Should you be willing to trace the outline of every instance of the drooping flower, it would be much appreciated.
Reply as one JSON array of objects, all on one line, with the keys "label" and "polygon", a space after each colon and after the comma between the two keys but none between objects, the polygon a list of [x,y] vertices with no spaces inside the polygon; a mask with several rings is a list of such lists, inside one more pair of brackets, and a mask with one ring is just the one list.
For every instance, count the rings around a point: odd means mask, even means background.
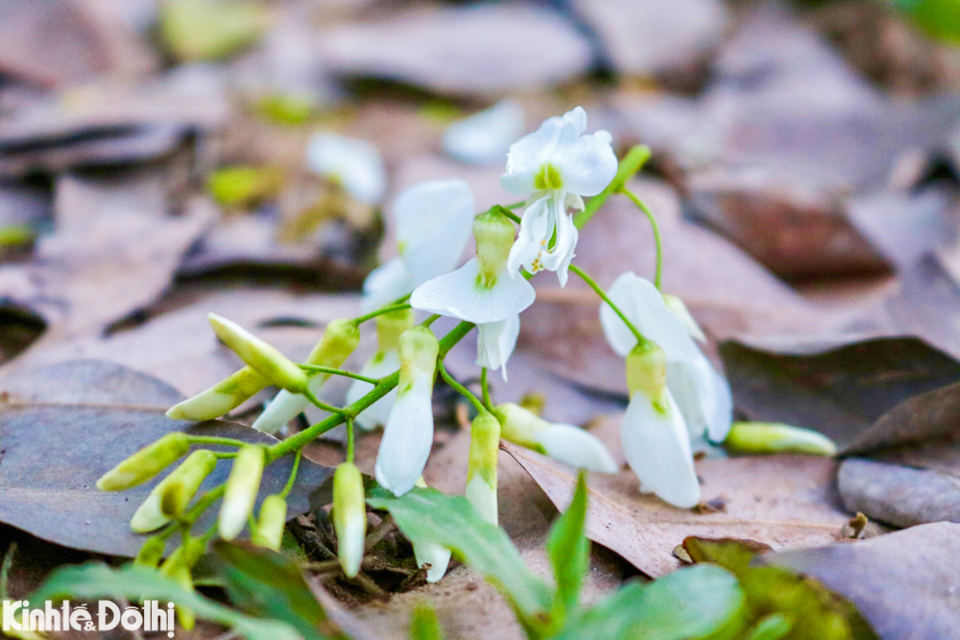
[{"label": "drooping flower", "polygon": [[454,123],[447,128],[443,140],[444,149],[456,159],[473,164],[490,164],[502,161],[512,143],[522,133],[524,126],[524,111],[520,104],[512,100],[503,100],[492,107]]},{"label": "drooping flower", "polygon": [[433,443],[433,427],[432,394],[439,346],[436,338],[428,328],[419,326],[408,330],[400,338],[399,352],[400,368],[397,396],[386,423],[375,466],[375,476],[378,483],[398,496],[405,494],[413,487],[423,471]]},{"label": "drooping flower", "polygon": [[600,440],[584,429],[568,424],[549,423],[532,412],[514,403],[506,403],[497,406],[494,413],[501,423],[501,437],[513,443],[531,449],[576,468],[603,473],[617,473],[618,465]]},{"label": "drooping flower", "polygon": [[363,559],[367,520],[362,475],[358,468],[352,462],[344,462],[338,466],[334,474],[332,518],[337,536],[338,557],[345,575],[349,578],[355,577],[359,572]]},{"label": "drooping flower", "polygon": [[[354,320],[344,319],[335,319],[328,324],[321,339],[307,357],[306,364],[338,368],[343,364],[356,348],[359,343],[360,335],[359,328]],[[272,434],[278,431],[307,407],[310,402],[305,395],[284,389],[266,406],[263,412],[254,423],[253,427],[263,432]],[[316,396],[331,375],[324,373],[316,373],[307,378],[307,388]]]},{"label": "drooping flower", "polygon": [[450,272],[459,262],[468,239],[475,212],[473,197],[469,187],[463,180],[452,179],[422,182],[407,188],[397,196],[394,205],[394,214],[396,219],[398,256],[381,265],[370,273],[363,285],[364,303],[365,310],[373,310],[411,293],[417,287],[431,279]]},{"label": "drooping flower", "polygon": [[506,173],[501,176],[501,185],[510,193],[529,197],[527,208],[524,212],[519,236],[510,254],[510,267],[515,271],[521,266],[533,274],[544,269],[557,272],[561,286],[565,286],[578,237],[577,230],[567,212],[568,208],[583,209],[582,196],[596,196],[614,179],[617,169],[617,160],[611,145],[612,138],[606,130],[584,135],[588,117],[580,106],[559,117],[552,117],[545,121],[537,131],[528,135],[511,145],[507,158]]},{"label": "drooping flower", "polygon": [[[722,442],[728,432],[732,421],[732,396],[727,382],[714,368],[693,340],[686,322],[679,317],[652,283],[629,271],[618,277],[608,292],[609,297],[646,338],[659,346],[665,354],[667,385],[680,410],[692,438],[697,439],[706,433],[713,442]],[[637,344],[637,338],[608,304],[602,303],[600,310],[600,318],[604,333],[612,349],[625,358]]]},{"label": "drooping flower", "polygon": [[506,365],[515,348],[519,334],[520,326],[520,318],[518,313],[500,321],[478,325],[478,352],[477,365],[493,370],[500,369],[504,380],[508,378]]},{"label": "drooping flower", "polygon": [[500,424],[497,417],[484,410],[473,421],[471,427],[471,441],[468,461],[467,480],[465,496],[483,519],[494,526],[498,524],[497,477],[497,468],[500,434]]},{"label": "drooping flower", "polygon": [[354,198],[359,202],[370,205],[378,204],[385,191],[387,183],[386,170],[379,150],[372,143],[328,132],[318,132],[311,137],[307,151],[307,163],[312,171],[337,183]]},{"label": "drooping flower", "polygon": [[[361,369],[360,374],[367,377],[378,379],[397,371],[400,365],[399,352],[399,339],[402,334],[413,326],[414,314],[409,308],[380,315],[377,319],[378,350],[374,355]],[[395,388],[355,417],[355,424],[369,430],[386,423],[397,394],[397,389]],[[347,391],[346,398],[347,405],[351,405],[359,400],[374,387],[364,380],[355,380]]]}]

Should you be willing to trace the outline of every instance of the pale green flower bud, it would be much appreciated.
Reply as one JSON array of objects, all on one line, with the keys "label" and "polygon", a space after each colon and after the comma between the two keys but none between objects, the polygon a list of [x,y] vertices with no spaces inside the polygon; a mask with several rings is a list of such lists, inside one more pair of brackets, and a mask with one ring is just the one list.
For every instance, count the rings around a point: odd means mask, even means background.
[{"label": "pale green flower bud", "polygon": [[345,575],[350,578],[355,577],[359,572],[363,558],[366,532],[366,510],[362,474],[353,463],[345,462],[338,466],[334,475],[332,517],[337,538],[339,560]]},{"label": "pale green flower bud", "polygon": [[360,338],[360,329],[353,320],[343,319],[337,319],[328,323],[321,339],[308,356],[306,362],[315,365],[337,368],[341,367],[358,346]]},{"label": "pale green flower bud", "polygon": [[185,434],[180,432],[173,432],[166,435],[124,460],[98,479],[97,488],[102,491],[121,491],[140,484],[150,479],[181,457],[189,449],[190,443],[189,437]]},{"label": "pale green flower bud", "polygon": [[234,461],[225,487],[225,491],[219,515],[219,533],[221,538],[228,541],[235,539],[245,527],[253,509],[260,485],[265,462],[265,452],[260,445],[249,445],[239,449]]},{"label": "pale green flower bud", "polygon": [[[172,516],[183,511],[195,495],[203,481],[215,468],[217,461],[215,454],[208,450],[197,450],[155,487],[133,515],[130,524],[132,530],[138,533],[144,533],[156,530],[170,521]],[[164,499],[171,500],[170,504],[164,506]]]},{"label": "pale green flower bud", "polygon": [[378,345],[379,352],[396,351],[399,347],[399,340],[401,335],[414,325],[414,309],[408,308],[383,314],[376,318]]},{"label": "pale green flower bud", "polygon": [[548,427],[550,423],[529,410],[514,403],[506,403],[496,406],[493,413],[499,421],[501,428],[500,436],[504,439],[515,444],[531,449],[540,453],[546,453],[542,446],[539,442],[537,436],[542,430]]},{"label": "pale green flower bud", "polygon": [[295,393],[302,393],[307,387],[307,375],[303,370],[272,346],[247,331],[232,321],[211,313],[208,318],[218,338],[233,351],[247,364],[251,366],[274,384]]},{"label": "pale green flower bud", "polygon": [[767,454],[772,453],[796,453],[825,456],[833,456],[838,451],[835,443],[822,434],[814,430],[777,423],[747,422],[734,422],[724,444],[729,451],[739,453]]},{"label": "pale green flower bud", "polygon": [[403,393],[419,379],[428,378],[432,381],[436,371],[436,366],[439,349],[438,341],[428,327],[414,327],[403,333],[400,338],[400,362],[399,393]]},{"label": "pale green flower bud", "polygon": [[626,357],[626,374],[628,390],[631,397],[638,391],[655,403],[662,403],[662,396],[666,386],[666,357],[664,351],[655,343],[647,340],[636,345]]},{"label": "pale green flower bud", "polygon": [[281,495],[270,495],[264,499],[261,505],[257,529],[251,539],[253,543],[259,546],[277,551],[280,549],[287,516],[287,502]]},{"label": "pale green flower bud", "polygon": [[497,466],[501,426],[496,417],[485,411],[473,420],[471,428],[471,442],[468,461],[467,480],[465,496],[484,520],[496,526],[498,522],[497,487]]},{"label": "pale green flower bud", "polygon": [[270,384],[269,380],[252,367],[246,366],[222,381],[202,392],[170,408],[166,413],[167,417],[180,420],[203,421],[215,419],[226,414],[263,389]]},{"label": "pale green flower bud", "polygon": [[515,239],[515,226],[507,217],[495,210],[490,210],[475,219],[473,229],[476,242],[476,250],[480,273],[480,277],[484,286],[491,287],[495,284],[499,275],[505,270],[510,251]]},{"label": "pale green flower bud", "polygon": [[138,552],[134,560],[135,564],[143,566],[156,567],[159,565],[164,553],[166,544],[166,540],[158,536],[154,536],[146,540]]}]

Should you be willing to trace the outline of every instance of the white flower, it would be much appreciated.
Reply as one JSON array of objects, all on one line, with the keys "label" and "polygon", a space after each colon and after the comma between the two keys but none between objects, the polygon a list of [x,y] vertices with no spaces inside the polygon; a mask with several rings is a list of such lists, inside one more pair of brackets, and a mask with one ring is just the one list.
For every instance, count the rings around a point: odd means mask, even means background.
[{"label": "white flower", "polygon": [[353,578],[359,573],[363,558],[367,523],[362,474],[352,462],[344,462],[339,465],[334,473],[332,518],[337,536],[338,557],[345,575],[349,578]]},{"label": "white flower", "polygon": [[473,197],[468,185],[460,179],[426,181],[412,186],[399,194],[394,203],[394,212],[397,223],[397,241],[399,255],[371,272],[364,283],[364,309],[373,310],[410,293],[417,287],[431,279],[450,272],[458,263],[468,240],[475,213]]},{"label": "white flower", "polygon": [[498,526],[497,478],[499,445],[501,429],[498,419],[488,411],[481,411],[473,421],[471,427],[471,441],[469,455],[465,496],[483,520],[495,526]]},{"label": "white flower", "polygon": [[540,452],[552,458],[576,468],[603,473],[616,473],[619,467],[601,441],[588,431],[572,425],[551,423],[514,403],[506,403],[496,407],[495,414],[501,425],[501,437],[511,442]]},{"label": "white flower", "polygon": [[378,483],[398,496],[405,494],[413,487],[423,471],[433,443],[433,428],[432,393],[439,347],[436,339],[427,327],[413,327],[401,336],[399,349],[400,371],[397,395],[386,423],[375,466],[375,476]]},{"label": "white flower", "polygon": [[520,328],[520,322],[519,313],[500,321],[478,325],[478,352],[477,365],[493,370],[500,368],[504,381],[508,380],[506,365],[515,348]]},{"label": "white flower", "polygon": [[366,141],[351,138],[328,132],[318,132],[311,137],[307,151],[307,163],[311,170],[320,175],[337,182],[352,196],[359,202],[370,205],[378,204],[385,191],[387,180],[383,160],[376,146]]},{"label": "white flower", "polygon": [[500,177],[504,189],[516,195],[531,196],[522,220],[521,231],[510,255],[510,266],[513,271],[522,266],[532,274],[544,269],[557,272],[562,287],[566,284],[568,267],[573,257],[578,234],[566,209],[583,209],[582,196],[598,195],[616,176],[617,160],[612,148],[610,133],[602,131],[583,136],[586,126],[586,113],[580,106],[560,117],[552,117],[545,121],[537,131],[524,137],[510,147],[507,158],[506,173]]},{"label": "white flower", "polygon": [[[667,384],[680,410],[692,438],[698,438],[706,432],[712,441],[721,442],[728,432],[732,421],[732,396],[726,380],[717,372],[694,342],[685,323],[666,302],[663,296],[652,283],[629,271],[619,276],[607,294],[645,338],[657,344],[665,354],[667,366]],[[604,333],[612,349],[621,356],[627,356],[637,344],[637,339],[610,306],[604,303],[600,307],[600,318]]]},{"label": "white flower", "polygon": [[474,223],[474,233],[477,243],[477,257],[469,261],[457,271],[433,279],[419,286],[412,294],[410,303],[413,308],[460,319],[480,325],[504,321],[529,307],[535,300],[535,290],[525,278],[514,278],[507,265],[507,258],[515,233],[513,223],[504,215],[496,211],[489,211],[477,217]]},{"label": "white flower", "polygon": [[490,108],[454,123],[447,128],[443,140],[444,149],[452,156],[461,161],[474,164],[491,164],[501,161],[506,154],[511,144],[524,130],[524,111],[520,104],[511,100],[504,100]]},{"label": "white flower", "polygon": [[[380,425],[386,424],[397,395],[396,387],[389,392],[355,417],[355,424],[364,429],[370,430]],[[360,375],[378,379],[397,371],[400,364],[399,351],[395,349],[387,351],[380,351],[361,368]],[[360,380],[355,380],[350,387],[346,395],[346,402],[348,406],[359,400],[373,389],[373,384]]]}]

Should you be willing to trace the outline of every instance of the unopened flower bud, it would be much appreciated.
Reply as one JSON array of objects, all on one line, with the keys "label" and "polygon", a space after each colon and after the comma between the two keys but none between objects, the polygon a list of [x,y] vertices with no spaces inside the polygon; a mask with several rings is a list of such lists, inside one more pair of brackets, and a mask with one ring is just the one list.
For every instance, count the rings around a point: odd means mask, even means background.
[{"label": "unopened flower bud", "polygon": [[696,340],[702,343],[707,343],[707,338],[703,331],[690,313],[682,299],[677,296],[667,294],[663,295],[664,302],[667,307],[680,321],[687,333]]},{"label": "unopened flower bud", "polygon": [[476,242],[476,249],[480,272],[480,276],[485,286],[492,287],[500,273],[504,271],[516,233],[514,225],[508,218],[497,210],[493,209],[482,214],[475,219],[473,229]]},{"label": "unopened flower bud", "polygon": [[215,468],[217,461],[216,455],[211,451],[203,449],[194,452],[179,466],[158,484],[140,506],[132,517],[130,524],[133,531],[143,533],[155,530],[169,522],[172,516],[181,513],[193,498],[203,481]]},{"label": "unopened flower bud", "polygon": [[264,449],[258,445],[249,445],[239,449],[235,458],[225,487],[225,491],[219,515],[219,533],[221,538],[228,541],[235,539],[245,527],[253,509],[260,485],[265,462]]},{"label": "unopened flower bud", "polygon": [[304,371],[275,348],[226,318],[210,313],[208,318],[218,338],[246,363],[255,369],[274,384],[295,393],[302,393],[307,388],[307,376]]},{"label": "unopened flower bud", "polygon": [[399,347],[399,340],[401,335],[414,325],[414,313],[412,307],[378,315],[376,321],[379,352],[396,351]]},{"label": "unopened flower bud", "polygon": [[660,402],[663,392],[666,387],[666,357],[662,349],[654,342],[645,340],[634,347],[626,357],[626,374],[628,390],[631,397],[638,391],[656,403]]},{"label": "unopened flower bud", "polygon": [[134,560],[135,564],[143,566],[156,567],[159,565],[164,553],[166,544],[166,540],[158,536],[154,536],[146,540],[138,552]]},{"label": "unopened flower bud", "polygon": [[97,488],[102,491],[121,491],[140,484],[150,479],[182,456],[189,449],[190,443],[189,437],[185,434],[180,432],[173,432],[166,435],[124,460],[98,479]]},{"label": "unopened flower bud", "polygon": [[363,557],[366,531],[366,511],[362,475],[358,468],[353,463],[345,462],[338,466],[334,475],[332,516],[337,538],[339,560],[345,575],[351,579],[359,573]]},{"label": "unopened flower bud", "polygon": [[[445,575],[451,556],[451,551],[447,548],[432,542],[411,540],[418,568],[427,568],[426,582],[431,583],[439,581]],[[416,481],[416,486],[424,489],[429,487],[421,476]]]},{"label": "unopened flower bud", "polygon": [[400,340],[400,375],[399,384],[400,392],[403,393],[404,387],[412,385],[417,380],[428,378],[432,381],[436,371],[436,363],[439,350],[438,341],[429,328],[419,326],[410,329],[402,334]]},{"label": "unopened flower bud", "polygon": [[777,423],[747,422],[734,422],[724,444],[729,451],[739,453],[767,454],[772,453],[795,453],[826,456],[836,455],[837,449],[835,443],[822,434],[814,430]]},{"label": "unopened flower bud", "polygon": [[500,434],[500,424],[496,417],[484,410],[473,421],[471,427],[471,442],[468,461],[467,480],[465,496],[484,520],[496,526],[498,522],[497,483],[497,468]]},{"label": "unopened flower bud", "polygon": [[287,518],[287,502],[281,495],[270,495],[264,499],[261,505],[256,531],[252,537],[252,542],[258,546],[279,551]]},{"label": "unopened flower bud", "polygon": [[269,380],[252,367],[246,366],[222,381],[194,396],[175,405],[166,412],[166,416],[172,419],[200,421],[212,420],[226,414],[270,384]]}]

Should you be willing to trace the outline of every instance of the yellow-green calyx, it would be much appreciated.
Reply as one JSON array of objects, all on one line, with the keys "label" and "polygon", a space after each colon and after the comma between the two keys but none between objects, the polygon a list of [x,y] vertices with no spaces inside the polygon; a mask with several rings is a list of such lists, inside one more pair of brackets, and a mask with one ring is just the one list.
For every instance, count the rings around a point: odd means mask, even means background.
[{"label": "yellow-green calyx", "polygon": [[497,463],[501,433],[501,424],[495,416],[488,412],[484,411],[473,420],[471,427],[471,442],[468,460],[467,481],[469,482],[474,476],[479,474],[491,487],[497,487]]},{"label": "yellow-green calyx", "polygon": [[221,506],[218,525],[220,537],[226,540],[233,540],[245,527],[253,509],[260,485],[265,462],[264,447],[257,445],[250,445],[239,448],[225,486],[224,497]]},{"label": "yellow-green calyx", "polygon": [[179,403],[166,412],[167,417],[174,419],[197,421],[211,420],[226,414],[263,389],[270,384],[269,380],[252,367],[246,366],[222,381],[195,396]]},{"label": "yellow-green calyx", "polygon": [[400,336],[414,325],[414,312],[410,307],[376,316],[378,344],[379,353],[397,350],[399,345]]},{"label": "yellow-green calyx", "polygon": [[339,560],[345,574],[349,577],[355,577],[359,571],[363,556],[366,528],[366,511],[362,476],[359,470],[353,463],[345,462],[338,466],[334,475],[332,517],[337,537]]},{"label": "yellow-green calyx", "polygon": [[218,338],[244,361],[273,383],[293,393],[303,393],[307,388],[307,375],[303,370],[272,346],[248,332],[232,321],[211,313],[208,318]]},{"label": "yellow-green calyx", "polygon": [[328,324],[321,339],[308,356],[306,362],[314,365],[338,368],[344,363],[358,346],[360,338],[360,329],[353,320],[345,319],[335,319]]},{"label": "yellow-green calyx", "polygon": [[479,284],[488,288],[493,286],[496,282],[497,278],[505,269],[510,251],[515,238],[515,228],[512,222],[503,214],[495,210],[489,210],[475,219],[473,229],[476,242],[477,257],[479,268]]},{"label": "yellow-green calyx", "polygon": [[180,432],[174,432],[166,435],[124,460],[97,480],[97,488],[103,491],[121,491],[140,484],[148,480],[177,460],[186,453],[190,445],[189,437],[185,434]]},{"label": "yellow-green calyx", "polygon": [[817,431],[778,423],[746,422],[734,422],[723,445],[730,451],[740,453],[766,454],[771,453],[796,453],[826,456],[836,455],[837,448],[834,442]]},{"label": "yellow-green calyx", "polygon": [[287,516],[287,504],[285,498],[280,495],[270,495],[264,499],[261,505],[256,531],[251,538],[252,542],[256,545],[276,551],[280,549]]},{"label": "yellow-green calyx", "polygon": [[157,567],[162,559],[165,550],[166,542],[164,537],[155,536],[146,540],[138,552],[134,560],[135,564],[144,566]]},{"label": "yellow-green calyx", "polygon": [[130,522],[131,529],[138,533],[153,531],[169,522],[173,516],[182,512],[193,498],[203,481],[215,468],[217,461],[216,455],[209,450],[201,449],[194,452],[155,487],[134,514]]},{"label": "yellow-green calyx", "polygon": [[494,414],[501,424],[500,437],[515,444],[543,453],[545,452],[536,437],[537,433],[548,427],[549,423],[534,413],[514,403],[504,403],[494,408]]},{"label": "yellow-green calyx", "polygon": [[534,186],[537,191],[554,190],[560,190],[563,186],[563,182],[562,175],[558,169],[551,164],[547,163],[541,166],[534,179]]},{"label": "yellow-green calyx", "polygon": [[427,327],[418,326],[408,330],[401,335],[399,342],[399,351],[400,367],[398,393],[403,393],[410,389],[417,380],[427,380],[431,386],[435,373],[439,347],[437,339]]},{"label": "yellow-green calyx", "polygon": [[626,374],[628,390],[631,397],[635,392],[641,392],[645,397],[649,398],[658,406],[663,402],[662,398],[666,383],[666,356],[662,349],[654,342],[647,340],[643,340],[626,356]]}]

